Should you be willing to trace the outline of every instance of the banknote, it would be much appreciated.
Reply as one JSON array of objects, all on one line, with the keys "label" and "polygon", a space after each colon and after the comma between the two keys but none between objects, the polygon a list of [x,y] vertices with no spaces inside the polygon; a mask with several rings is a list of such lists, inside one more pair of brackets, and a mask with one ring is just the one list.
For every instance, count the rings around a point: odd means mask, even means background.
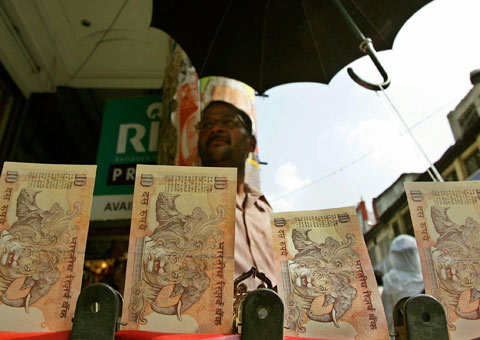
[{"label": "banknote", "polygon": [[188,167],[149,165],[137,165],[132,218],[124,297],[125,301],[122,317],[127,329],[134,329],[173,333],[228,333],[232,329],[235,210],[236,184],[236,169],[226,168]]},{"label": "banknote", "polygon": [[421,261],[426,293],[438,299],[445,309],[451,340],[470,339],[480,336],[480,189],[480,181],[454,182],[434,183],[410,182],[404,183]]},{"label": "banknote", "polygon": [[285,304],[285,334],[289,336],[334,339],[388,339],[387,323],[374,274],[356,212],[354,207],[325,210],[279,213],[271,213],[271,222],[277,278],[279,284],[278,291]]},{"label": "banknote", "polygon": [[70,165],[36,164],[5,162],[0,180],[0,331],[58,331],[71,329],[76,302],[81,289],[84,256],[89,223],[96,169],[95,165]]}]

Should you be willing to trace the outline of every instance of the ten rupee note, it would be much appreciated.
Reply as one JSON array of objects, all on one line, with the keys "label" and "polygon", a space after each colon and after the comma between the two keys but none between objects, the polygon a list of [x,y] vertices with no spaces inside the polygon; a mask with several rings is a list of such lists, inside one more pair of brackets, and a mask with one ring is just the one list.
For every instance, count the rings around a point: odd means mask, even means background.
[{"label": "ten rupee note", "polygon": [[426,293],[438,299],[445,309],[450,337],[453,340],[471,339],[480,336],[480,186],[479,180],[469,182],[428,183],[416,182],[404,183],[420,256]]},{"label": "ten rupee note", "polygon": [[388,339],[388,330],[385,316],[374,274],[357,216],[355,207],[314,211],[279,213],[271,213],[271,221],[277,277],[279,283],[279,293],[285,303],[285,334],[298,337],[340,339]]},{"label": "ten rupee note", "polygon": [[174,333],[229,333],[232,327],[235,211],[236,181],[236,169],[222,168],[157,166],[137,165],[125,290],[125,304],[123,310],[123,321],[127,323],[127,329],[135,329]]},{"label": "ten rupee note", "polygon": [[95,178],[96,166],[32,164],[5,162],[0,180],[0,316],[0,331],[56,331],[72,329],[72,319],[82,282],[83,264]]}]

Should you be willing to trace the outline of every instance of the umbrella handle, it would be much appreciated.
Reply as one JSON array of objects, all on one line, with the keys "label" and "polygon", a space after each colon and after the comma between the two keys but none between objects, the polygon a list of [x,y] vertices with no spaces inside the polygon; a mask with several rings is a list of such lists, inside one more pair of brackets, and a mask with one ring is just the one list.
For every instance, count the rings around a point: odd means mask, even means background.
[{"label": "umbrella handle", "polygon": [[390,84],[390,79],[388,75],[383,67],[377,57],[376,52],[373,46],[371,38],[365,38],[360,45],[360,49],[365,53],[368,54],[371,59],[382,76],[383,78],[383,83],[379,84],[370,83],[364,80],[357,75],[352,68],[348,67],[347,71],[350,76],[356,83],[365,88],[370,90],[379,91],[387,88]]}]

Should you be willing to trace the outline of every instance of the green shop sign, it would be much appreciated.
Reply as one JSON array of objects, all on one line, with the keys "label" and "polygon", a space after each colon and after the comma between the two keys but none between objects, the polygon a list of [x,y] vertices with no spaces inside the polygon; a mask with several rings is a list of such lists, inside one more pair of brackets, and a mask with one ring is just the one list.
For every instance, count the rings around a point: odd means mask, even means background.
[{"label": "green shop sign", "polygon": [[151,96],[130,98],[112,99],[106,102],[103,118],[97,161],[98,167],[93,202],[91,220],[106,220],[131,219],[131,214],[136,164],[155,164],[157,160],[159,133],[160,128],[161,96]]}]

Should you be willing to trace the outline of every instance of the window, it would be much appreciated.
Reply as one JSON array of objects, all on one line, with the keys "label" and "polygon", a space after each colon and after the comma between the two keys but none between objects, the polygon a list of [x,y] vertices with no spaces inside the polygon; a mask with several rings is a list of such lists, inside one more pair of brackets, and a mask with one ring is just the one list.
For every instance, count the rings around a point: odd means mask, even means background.
[{"label": "window", "polygon": [[454,170],[452,171],[446,175],[444,176],[444,180],[447,181],[458,181],[458,177],[456,171]]},{"label": "window", "polygon": [[414,231],[412,222],[410,214],[411,213],[407,210],[403,215],[402,218],[404,223],[406,235],[407,234],[414,236]]},{"label": "window", "polygon": [[467,170],[467,175],[469,176],[476,172],[480,167],[480,151],[478,150],[477,150],[471,154],[465,159],[465,163]]},{"label": "window", "polygon": [[396,236],[400,235],[400,231],[398,222],[395,222],[391,225],[393,226],[394,236]]},{"label": "window", "polygon": [[383,259],[388,256],[390,247],[390,241],[388,237],[384,237],[379,243],[380,250],[382,259]]},{"label": "window", "polygon": [[472,105],[459,117],[458,121],[463,130],[468,130],[469,127],[473,126],[475,122],[479,120],[479,116],[476,109],[474,105]]},{"label": "window", "polygon": [[375,247],[368,249],[368,251],[370,258],[372,264],[374,265],[378,263],[375,250]]}]

